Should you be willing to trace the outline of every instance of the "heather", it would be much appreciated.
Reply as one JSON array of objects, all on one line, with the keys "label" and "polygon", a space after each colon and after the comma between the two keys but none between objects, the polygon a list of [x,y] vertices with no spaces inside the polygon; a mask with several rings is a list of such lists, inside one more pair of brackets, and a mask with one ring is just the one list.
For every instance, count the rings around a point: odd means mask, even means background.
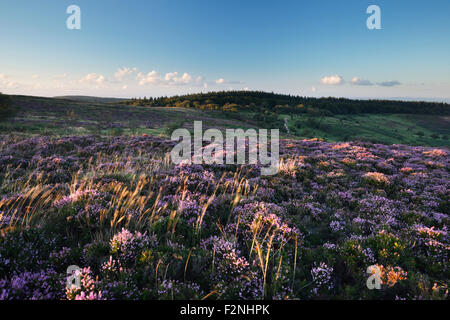
[{"label": "heather", "polygon": [[[160,137],[136,136],[101,137],[97,136],[41,137],[27,138],[11,135],[2,135],[0,145],[0,299],[318,299],[447,299],[449,280],[449,150],[444,148],[386,145],[361,142],[332,143],[316,140],[282,140],[280,147],[281,160],[279,173],[273,176],[260,176],[260,167],[248,165],[173,165],[168,154],[175,143]],[[81,289],[65,289],[66,270],[69,265],[80,265]],[[367,268],[376,264],[381,270],[382,287],[379,291],[366,288]]]}]

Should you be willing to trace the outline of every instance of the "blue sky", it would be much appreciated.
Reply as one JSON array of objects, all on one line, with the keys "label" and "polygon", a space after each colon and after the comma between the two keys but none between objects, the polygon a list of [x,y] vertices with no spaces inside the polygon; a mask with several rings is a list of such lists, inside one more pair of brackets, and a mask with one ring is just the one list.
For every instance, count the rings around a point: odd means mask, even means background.
[{"label": "blue sky", "polygon": [[[209,0],[153,0],[149,1],[87,0],[70,1],[56,0],[37,1],[21,0],[2,0],[0,4],[0,92],[49,96],[73,94],[126,97],[172,95],[192,92],[235,89],[261,90],[310,96],[385,97],[423,98],[438,100],[450,99],[450,0],[425,1],[409,0],[384,1],[376,0],[317,1]],[[370,30],[366,27],[367,7],[374,4],[381,8],[381,30]],[[81,30],[68,30],[66,7],[75,4],[81,8]]]}]

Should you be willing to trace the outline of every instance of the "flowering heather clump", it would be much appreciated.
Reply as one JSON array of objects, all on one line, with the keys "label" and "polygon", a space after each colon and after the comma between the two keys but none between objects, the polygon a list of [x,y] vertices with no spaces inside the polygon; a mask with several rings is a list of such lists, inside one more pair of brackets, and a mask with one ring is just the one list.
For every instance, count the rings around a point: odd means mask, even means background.
[{"label": "flowering heather clump", "polygon": [[[200,299],[206,297],[210,299],[447,299],[450,274],[449,262],[450,162],[448,150],[400,145],[389,146],[359,142],[329,143],[315,139],[299,141],[287,140],[280,143],[280,171],[274,176],[259,176],[259,166],[171,164],[169,154],[174,142],[150,136],[102,138],[93,136],[53,138],[49,137],[17,138],[5,136],[0,145],[0,299]],[[65,289],[66,270],[69,265],[80,266],[81,289]],[[382,272],[380,291],[366,288],[367,267],[377,264]]]},{"label": "flowering heather clump", "polygon": [[291,227],[281,219],[286,215],[285,209],[275,204],[260,202],[251,202],[235,208],[234,213],[236,224],[229,224],[226,229],[231,233],[238,233],[247,241],[252,241],[261,237],[265,237],[269,233],[275,237],[274,239],[282,246],[297,233],[296,229]]},{"label": "flowering heather clump", "polygon": [[77,201],[82,198],[88,196],[92,195],[96,195],[98,193],[94,190],[79,190],[74,193],[64,197],[61,199],[55,202],[54,205],[57,208],[61,208],[67,205]]},{"label": "flowering heather clump", "polygon": [[188,299],[201,299],[204,295],[200,288],[197,284],[193,283],[185,282],[184,283],[176,280],[165,280],[159,285],[157,293],[160,299],[170,300],[181,299],[179,300]]},{"label": "flowering heather clump", "polygon": [[330,291],[333,287],[332,276],[333,272],[333,268],[328,266],[323,262],[322,261],[319,265],[312,268],[311,273],[314,282],[312,291],[314,294],[318,294],[319,290],[322,289],[326,289],[326,291]]},{"label": "flowering heather clump", "polygon": [[96,282],[93,278],[89,267],[75,272],[76,276],[80,276],[81,282],[81,288],[71,287],[73,288],[66,288],[66,293],[67,299],[72,300],[101,300],[102,296],[102,292],[96,288]]},{"label": "flowering heather clump", "polygon": [[15,274],[8,280],[4,279],[0,280],[0,300],[26,299],[35,300],[40,300],[61,299],[63,296],[61,290],[63,287],[64,279],[53,270],[51,268],[46,270],[41,270],[37,272],[32,272],[26,271],[19,274]]},{"label": "flowering heather clump", "polygon": [[387,185],[389,184],[389,180],[383,173],[375,172],[369,172],[364,175],[364,178],[368,181],[377,185]]},{"label": "flowering heather clump", "polygon": [[377,266],[380,271],[381,284],[384,284],[390,287],[393,287],[397,282],[402,281],[407,279],[407,272],[406,272],[400,267],[385,267],[382,265],[377,265]]},{"label": "flowering heather clump", "polygon": [[250,264],[248,260],[242,256],[240,251],[236,248],[236,244],[218,237],[214,236],[202,242],[202,248],[210,252],[209,258],[211,261],[205,266],[210,272],[210,277],[215,290],[224,298],[238,297],[242,299],[258,299],[262,294],[262,277],[258,269],[254,264]]},{"label": "flowering heather clump", "polygon": [[434,150],[424,151],[423,154],[429,157],[445,157],[449,154],[445,151],[440,149],[432,149]]},{"label": "flowering heather clump", "polygon": [[138,257],[144,248],[148,247],[150,244],[150,237],[137,231],[133,233],[123,228],[120,232],[114,235],[110,242],[111,254],[118,258],[121,263],[125,265],[135,262],[136,257]]}]

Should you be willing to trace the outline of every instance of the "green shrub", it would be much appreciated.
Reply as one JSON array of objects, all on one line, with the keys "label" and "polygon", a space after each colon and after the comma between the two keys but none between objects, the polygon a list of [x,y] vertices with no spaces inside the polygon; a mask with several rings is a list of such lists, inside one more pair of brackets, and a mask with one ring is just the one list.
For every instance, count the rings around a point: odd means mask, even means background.
[{"label": "green shrub", "polygon": [[125,130],[121,127],[115,127],[117,128],[113,128],[111,131],[111,135],[114,136],[119,136],[123,135],[124,131]]},{"label": "green shrub", "polygon": [[182,128],[184,124],[184,121],[182,120],[178,120],[174,122],[170,124],[169,124],[167,128],[165,128],[164,133],[166,135],[170,137],[175,130],[179,128]]}]

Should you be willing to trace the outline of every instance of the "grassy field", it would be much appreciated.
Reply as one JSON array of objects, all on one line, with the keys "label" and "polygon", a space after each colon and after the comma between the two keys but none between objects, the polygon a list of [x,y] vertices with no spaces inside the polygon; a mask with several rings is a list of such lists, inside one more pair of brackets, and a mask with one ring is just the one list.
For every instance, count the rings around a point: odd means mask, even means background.
[{"label": "grassy field", "polygon": [[314,137],[321,138],[327,141],[351,141],[355,140],[368,141],[376,143],[389,144],[424,145],[435,146],[449,146],[450,126],[450,118],[445,116],[425,115],[399,114],[382,114],[378,115],[370,114],[362,115],[339,115],[331,117],[321,117],[317,118],[301,117],[288,118],[288,125],[292,134],[296,136],[308,138]]},{"label": "grassy field", "polygon": [[[172,130],[179,127],[192,128],[194,120],[202,120],[204,128],[252,128],[267,127],[267,125],[254,120],[254,114],[243,112],[238,113],[182,108],[128,106],[113,102],[96,102],[96,100],[59,98],[46,98],[22,96],[13,96],[13,103],[19,110],[18,116],[7,122],[0,122],[0,133],[15,133],[21,135],[44,135],[48,136],[89,135],[115,136],[126,135],[159,135],[168,136]],[[450,146],[450,118],[446,116],[399,114],[363,114],[361,115],[338,115],[331,117],[321,117],[280,115],[280,119],[287,118],[288,133],[281,125],[281,136],[288,138],[301,139],[316,137],[330,142],[359,140],[385,144],[399,144],[433,146]]]},{"label": "grassy field", "polygon": [[194,120],[202,120],[205,128],[211,127],[218,128],[240,128],[255,127],[256,124],[251,121],[241,121],[235,118],[229,119],[221,112],[195,110],[183,108],[145,107],[120,105],[115,103],[88,102],[57,98],[49,98],[17,96],[12,97],[14,106],[19,110],[18,115],[7,122],[0,122],[0,133],[16,133],[20,135],[37,135],[54,136],[77,135],[88,135],[92,134],[110,136],[147,134],[152,135],[169,135],[171,128],[179,127],[192,128]]}]

